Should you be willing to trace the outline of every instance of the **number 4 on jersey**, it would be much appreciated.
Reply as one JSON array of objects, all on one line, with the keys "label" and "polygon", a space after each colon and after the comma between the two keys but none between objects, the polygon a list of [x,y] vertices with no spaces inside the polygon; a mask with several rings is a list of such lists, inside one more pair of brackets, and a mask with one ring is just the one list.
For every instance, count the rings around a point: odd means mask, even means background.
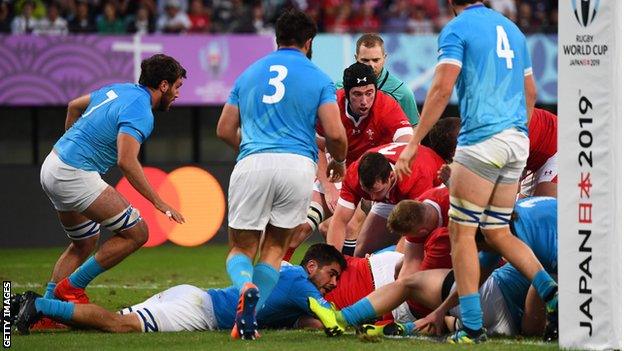
[{"label": "number 4 on jersey", "polygon": [[497,39],[496,50],[498,57],[506,59],[506,65],[507,69],[513,69],[513,64],[512,59],[515,57],[514,52],[510,47],[509,41],[506,32],[501,25],[496,26],[497,34]]}]

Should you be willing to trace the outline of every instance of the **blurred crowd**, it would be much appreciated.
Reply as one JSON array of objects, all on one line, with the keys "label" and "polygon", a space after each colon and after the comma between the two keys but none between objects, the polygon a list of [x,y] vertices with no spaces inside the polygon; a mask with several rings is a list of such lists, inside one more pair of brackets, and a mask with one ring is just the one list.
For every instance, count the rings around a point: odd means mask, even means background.
[{"label": "blurred crowd", "polygon": [[[420,34],[437,33],[454,16],[445,0],[47,0],[0,0],[0,33],[27,34],[46,34],[51,35],[73,33],[125,34],[172,33],[247,33],[270,34],[279,13],[284,9],[294,7],[304,10],[317,21],[320,31],[332,33],[391,32]],[[512,19],[526,33],[556,33],[558,20],[558,0],[485,0],[486,5]]]}]

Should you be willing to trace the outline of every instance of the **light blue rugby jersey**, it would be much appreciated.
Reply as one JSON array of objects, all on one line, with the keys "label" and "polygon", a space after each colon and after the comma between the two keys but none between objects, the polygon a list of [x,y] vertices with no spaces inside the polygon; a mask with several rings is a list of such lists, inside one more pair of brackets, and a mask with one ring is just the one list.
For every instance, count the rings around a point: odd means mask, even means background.
[{"label": "light blue rugby jersey", "polygon": [[[307,272],[300,266],[282,266],[280,270],[280,277],[274,289],[262,308],[257,314],[257,321],[260,328],[291,328],[300,316],[307,314],[313,316],[313,313],[309,310],[308,297],[314,297],[325,306],[330,307],[329,303],[322,297],[320,292],[308,278]],[[230,329],[234,324],[235,314],[239,297],[239,290],[234,286],[223,289],[211,289],[207,291],[211,296],[219,330],[220,329]]]},{"label": "light blue rugby jersey", "polygon": [[524,88],[524,76],[532,73],[532,66],[524,35],[513,22],[497,12],[479,4],[468,7],[445,26],[438,38],[438,63],[449,63],[461,66],[461,71],[456,84],[460,107],[461,127],[457,146],[464,146],[476,144],[506,129],[514,127],[528,135],[526,103]]},{"label": "light blue rugby jersey", "polygon": [[259,153],[291,153],[308,157],[316,162],[318,154],[315,138],[315,131],[318,107],[328,102],[336,102],[336,90],[331,79],[314,64],[299,50],[286,48],[278,50],[257,61],[244,71],[236,81],[227,102],[239,107],[242,136],[238,161],[249,155]]},{"label": "light blue rugby jersey", "polygon": [[149,91],[146,87],[128,82],[106,86],[91,93],[90,98],[90,103],[83,114],[57,142],[54,147],[60,159],[70,166],[87,171],[96,171],[104,173],[117,163],[117,134],[122,133],[130,135],[140,143],[144,142],[152,132],[154,119],[151,107],[151,96]]},{"label": "light blue rugby jersey", "polygon": [[[517,202],[514,211],[518,213],[518,218],[512,223],[516,236],[530,247],[547,272],[553,274],[557,274],[557,252],[558,248],[557,239],[557,199],[550,197],[530,197]],[[510,264],[508,263],[502,267],[495,270],[492,275],[501,290],[507,306],[513,317],[519,329],[524,309],[525,299],[531,282]],[[496,263],[501,256],[495,254],[482,252],[479,255],[482,266],[486,267]]]}]

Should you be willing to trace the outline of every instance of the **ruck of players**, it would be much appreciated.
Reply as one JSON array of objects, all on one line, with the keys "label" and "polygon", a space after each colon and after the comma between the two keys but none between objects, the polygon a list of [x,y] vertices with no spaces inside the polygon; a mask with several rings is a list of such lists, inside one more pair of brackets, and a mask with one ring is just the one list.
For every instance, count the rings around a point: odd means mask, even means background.
[{"label": "ruck of players", "polygon": [[[296,10],[284,11],[275,24],[276,50],[249,65],[236,80],[218,121],[216,135],[237,153],[236,164],[230,176],[227,213],[229,251],[223,265],[232,285],[207,290],[191,285],[176,285],[143,301],[128,301],[127,308],[110,312],[88,297],[89,283],[139,249],[148,240],[148,227],[137,210],[99,175],[117,166],[135,189],[169,220],[184,226],[184,215],[161,199],[146,179],[137,155],[154,128],[153,109],[166,111],[183,91],[186,70],[174,57],[158,54],[142,61],[139,83],[114,83],[72,100],[67,107],[66,132],[54,145],[41,169],[41,185],[56,212],[70,243],[53,268],[45,291],[20,293],[11,298],[11,319],[22,335],[38,329],[85,327],[112,333],[228,330],[233,340],[256,340],[268,328],[317,328],[334,338],[351,329],[365,336],[429,336],[434,340],[455,344],[484,343],[493,335],[542,337],[546,342],[558,339],[557,230],[557,115],[534,106],[538,95],[525,36],[512,21],[475,0],[448,0],[455,16],[438,35],[438,63],[422,109],[418,111],[411,89],[384,66],[386,55],[384,39],[376,33],[363,34],[356,43],[354,63],[345,68],[340,82],[335,82],[312,61],[316,24],[307,14]],[[455,89],[459,103],[459,116],[442,116]],[[115,234],[96,247],[102,225]],[[290,262],[298,249],[304,253],[302,262]],[[323,243],[308,242],[315,237]]]}]

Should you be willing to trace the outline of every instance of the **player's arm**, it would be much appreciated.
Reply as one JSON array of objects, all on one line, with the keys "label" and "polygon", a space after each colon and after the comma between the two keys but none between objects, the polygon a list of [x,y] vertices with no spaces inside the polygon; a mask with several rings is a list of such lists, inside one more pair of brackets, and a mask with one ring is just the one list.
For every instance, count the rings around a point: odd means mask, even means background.
[{"label": "player's arm", "polygon": [[86,109],[90,102],[90,95],[87,94],[79,97],[69,102],[67,109],[67,113],[65,123],[65,130],[67,130],[79,119],[82,114]]},{"label": "player's arm", "polygon": [[352,219],[356,207],[350,208],[340,204],[340,199],[339,202],[335,209],[334,214],[330,222],[326,240],[327,244],[334,246],[338,251],[342,251],[342,249],[346,235],[346,230],[348,222]]},{"label": "player's arm", "polygon": [[419,271],[422,262],[425,254],[424,249],[424,244],[422,243],[411,242],[406,240],[404,250],[403,264],[401,270],[399,274],[399,278],[405,277]]},{"label": "player's arm", "polygon": [[542,336],[546,323],[546,311],[544,302],[539,296],[535,288],[531,285],[527,293],[524,312],[521,323],[521,334],[525,336]]},{"label": "player's arm", "polygon": [[460,66],[450,63],[442,63],[437,66],[431,87],[428,92],[422,112],[419,124],[414,129],[414,134],[407,146],[402,152],[396,164],[395,170],[400,179],[404,175],[409,175],[411,172],[410,164],[417,151],[419,145],[424,138],[439,119],[445,109],[452,94],[454,85],[461,70]]},{"label": "player's arm", "polygon": [[534,107],[537,97],[537,91],[535,83],[532,74],[527,74],[529,75],[525,75],[525,95],[526,99],[527,119],[527,128],[533,113]]},{"label": "player's arm", "polygon": [[240,127],[240,116],[238,106],[226,103],[223,109],[217,125],[217,136],[231,147],[238,153],[241,140]]},{"label": "player's arm", "polygon": [[328,165],[328,171],[332,170],[336,173],[333,178],[331,176],[329,181],[335,181],[339,178],[341,179],[345,172],[345,165],[347,150],[347,138],[345,130],[340,118],[340,113],[339,108],[336,102],[328,102],[319,106],[317,113],[324,133],[326,148],[334,160]]},{"label": "player's arm", "polygon": [[144,197],[152,203],[159,210],[167,215],[178,223],[184,223],[185,220],[183,216],[173,208],[164,202],[160,197],[153,189],[149,183],[143,171],[143,169],[138,159],[138,156],[141,144],[132,136],[123,132],[118,134],[117,140],[118,156],[117,164],[123,174],[134,188]]}]

